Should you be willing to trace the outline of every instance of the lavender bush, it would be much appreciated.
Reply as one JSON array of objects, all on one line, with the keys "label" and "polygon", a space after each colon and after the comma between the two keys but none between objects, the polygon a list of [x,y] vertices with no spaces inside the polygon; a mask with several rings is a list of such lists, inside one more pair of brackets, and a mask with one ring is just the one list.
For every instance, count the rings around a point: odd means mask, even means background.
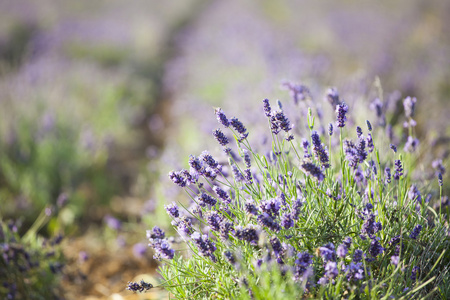
[{"label": "lavender bush", "polygon": [[48,222],[50,218],[50,208],[46,208],[41,214],[30,228],[25,234],[21,235],[20,232],[21,227],[19,222],[11,220],[5,221],[0,218],[0,279],[1,283],[0,290],[0,295],[1,299],[59,299],[61,296],[61,288],[58,286],[65,263],[60,246],[63,237],[60,234],[50,238],[45,238],[37,234],[40,228]]},{"label": "lavender bush", "polygon": [[[265,114],[271,135],[271,149],[257,149],[251,145],[248,139],[252,132],[237,117],[229,118],[221,108],[214,111],[221,128],[214,130],[213,135],[224,152],[216,158],[206,150],[199,156],[189,156],[189,169],[169,172],[170,179],[185,191],[190,201],[178,201],[165,206],[177,233],[178,238],[169,238],[162,229],[156,226],[146,233],[155,252],[155,258],[163,262],[159,270],[164,280],[158,287],[165,287],[176,299],[297,299],[309,297],[357,299],[418,298],[431,296],[444,299],[450,297],[448,279],[450,262],[448,232],[448,213],[439,205],[433,208],[429,201],[440,203],[442,196],[442,176],[436,176],[427,186],[413,180],[414,158],[420,145],[414,135],[414,101],[409,97],[404,100],[406,141],[403,146],[390,144],[391,140],[385,138],[385,123],[368,121],[363,125],[357,127],[351,115],[353,109],[341,100],[336,89],[330,89],[327,97],[335,112],[325,134],[323,115],[314,116],[310,107],[305,122],[291,123],[281,103],[275,105],[266,99],[261,106],[261,114]],[[129,283],[128,290],[142,292],[154,286],[142,281]],[[385,120],[381,108],[377,117]]]}]

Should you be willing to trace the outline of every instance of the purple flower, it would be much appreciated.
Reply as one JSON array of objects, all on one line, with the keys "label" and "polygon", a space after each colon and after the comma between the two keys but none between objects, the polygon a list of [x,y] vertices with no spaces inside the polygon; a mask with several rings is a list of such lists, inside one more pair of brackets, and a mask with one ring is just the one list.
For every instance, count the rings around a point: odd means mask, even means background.
[{"label": "purple flower", "polygon": [[354,252],[353,259],[354,263],[355,261],[356,263],[361,261],[363,256],[363,251],[359,249],[356,249]]},{"label": "purple flower", "polygon": [[323,167],[327,168],[330,166],[329,163],[329,158],[328,154],[326,150],[321,142],[319,135],[316,131],[313,131],[311,136],[312,142],[312,150],[316,157],[319,161]]},{"label": "purple flower", "polygon": [[143,280],[141,280],[140,283],[134,282],[128,282],[128,284],[126,290],[132,291],[135,292],[141,292],[150,290],[153,286],[152,284],[148,283]]},{"label": "purple flower", "polygon": [[417,275],[417,273],[420,273],[420,267],[418,266],[416,266],[412,268],[411,275],[410,277],[413,282],[416,281]]},{"label": "purple flower", "polygon": [[223,254],[226,260],[232,264],[234,265],[236,263],[236,259],[234,255],[230,250],[225,250]]},{"label": "purple flower", "polygon": [[416,97],[412,98],[408,96],[408,97],[403,100],[403,103],[405,114],[407,118],[411,118],[414,116],[415,110],[415,105],[417,101]]},{"label": "purple flower", "polygon": [[352,243],[352,239],[350,237],[346,237],[343,242],[343,243],[347,248],[351,248],[350,247]]},{"label": "purple flower", "polygon": [[185,187],[187,185],[187,181],[185,177],[181,172],[171,171],[168,175],[169,177],[172,181],[174,183],[181,187]]},{"label": "purple flower", "polygon": [[133,246],[133,255],[138,258],[142,258],[144,255],[147,249],[147,245],[140,243],[138,243]]},{"label": "purple flower", "polygon": [[229,233],[234,233],[234,227],[232,222],[226,221],[224,218],[220,224],[220,230],[219,230],[221,238],[227,241]]},{"label": "purple flower", "polygon": [[379,98],[376,98],[371,102],[370,107],[373,111],[374,109],[378,118],[381,118],[383,114],[383,104]]},{"label": "purple flower", "polygon": [[292,213],[284,213],[281,218],[281,226],[285,228],[286,229],[288,229],[294,226],[294,222],[293,215]]},{"label": "purple flower", "polygon": [[336,259],[335,247],[333,243],[329,243],[321,247],[319,247],[319,251],[320,255],[324,261],[325,262],[331,261],[335,261]]},{"label": "purple flower", "polygon": [[262,201],[260,203],[260,207],[262,211],[270,215],[277,216],[280,209],[282,203],[281,203],[280,199],[276,198],[273,198],[268,200]]},{"label": "purple flower", "polygon": [[250,168],[251,166],[251,160],[250,155],[248,150],[244,149],[243,151],[244,155],[244,161],[247,168]]},{"label": "purple flower", "polygon": [[399,243],[401,239],[399,235],[398,236],[394,236],[389,242],[390,245],[393,246]]},{"label": "purple flower", "polygon": [[286,132],[290,131],[292,128],[290,124],[290,122],[281,110],[277,110],[279,111],[272,112],[271,122],[275,122],[277,127]]},{"label": "purple flower", "polygon": [[336,126],[340,128],[342,128],[346,125],[345,124],[346,119],[347,121],[346,114],[348,111],[348,106],[344,103],[342,103],[338,105],[337,104],[336,109],[337,119]]},{"label": "purple flower", "polygon": [[384,249],[379,242],[378,239],[372,239],[372,240],[369,247],[369,253],[374,257],[378,256],[380,254],[384,251]]},{"label": "purple flower", "polygon": [[411,137],[413,136],[408,136],[407,142],[406,142],[404,147],[404,151],[409,152],[411,153],[415,151],[419,144],[419,140],[416,138]]},{"label": "purple flower", "polygon": [[334,127],[333,129],[333,124],[331,123],[329,123],[328,129],[328,133],[330,137],[333,135]]},{"label": "purple flower", "polygon": [[221,146],[226,146],[229,142],[228,138],[225,135],[220,129],[217,129],[213,131],[213,135],[217,141]]},{"label": "purple flower", "polygon": [[206,217],[206,221],[211,228],[211,229],[215,231],[219,231],[220,229],[220,224],[222,220],[222,216],[221,216],[215,211],[209,211]]},{"label": "purple flower", "polygon": [[210,155],[208,151],[203,151],[199,158],[200,159],[206,163],[209,167],[215,170],[216,169],[221,170],[221,167],[215,159]]},{"label": "purple flower", "polygon": [[239,140],[240,142],[245,139],[248,135],[247,130],[243,124],[237,118],[233,117],[230,123],[233,128],[240,134],[240,138]]},{"label": "purple flower", "polygon": [[256,227],[250,224],[245,227],[240,226],[236,227],[235,231],[235,235],[238,239],[246,241],[253,245],[257,245],[259,240],[258,231],[257,233]]},{"label": "purple flower", "polygon": [[328,261],[325,266],[325,273],[324,275],[329,278],[333,279],[337,277],[339,272],[338,271],[336,262],[330,261]]},{"label": "purple flower", "polygon": [[[192,220],[190,217],[182,216],[181,217],[171,222],[173,224],[171,225],[177,226],[178,230],[179,233],[186,236],[190,235],[193,231],[192,224]],[[201,211],[199,207],[198,209],[201,214]],[[193,214],[195,211],[194,209]]]},{"label": "purple flower", "polygon": [[264,99],[263,102],[263,106],[264,112],[266,116],[266,117],[270,117],[271,115],[271,108],[269,102],[269,100],[268,99]]},{"label": "purple flower", "polygon": [[165,237],[165,233],[162,229],[155,225],[151,231],[149,230],[146,231],[147,237],[149,239],[164,239]]},{"label": "purple flower", "polygon": [[197,247],[201,255],[204,256],[210,257],[213,262],[217,261],[213,253],[216,249],[215,243],[210,240],[207,235],[200,235],[200,233],[196,232],[194,232],[191,236],[192,239],[194,243]]},{"label": "purple flower", "polygon": [[228,194],[222,189],[219,186],[215,185],[213,187],[213,191],[218,195],[219,199],[220,199],[226,204],[230,204],[231,202],[231,200]]},{"label": "purple flower", "polygon": [[294,220],[298,220],[299,214],[300,216],[301,208],[303,205],[301,199],[296,199],[292,204],[292,209],[291,209],[293,217]]},{"label": "purple flower", "polygon": [[355,145],[352,141],[348,140],[345,140],[344,143],[344,147],[345,157],[348,162],[349,162],[349,166],[355,169],[356,169],[360,160],[360,158],[357,147]]},{"label": "purple flower", "polygon": [[264,226],[268,228],[273,231],[278,232],[282,229],[281,228],[280,226],[272,216],[267,213],[263,213],[263,214],[258,215],[257,219],[258,223],[259,224],[264,227]]},{"label": "purple flower", "polygon": [[244,172],[244,178],[246,183],[248,184],[252,184],[253,182],[253,178],[251,172],[251,170],[249,169],[245,169]]},{"label": "purple flower", "polygon": [[109,215],[106,215],[104,218],[104,220],[108,227],[109,227],[114,230],[118,230],[120,229],[122,225],[121,222],[117,219]]},{"label": "purple flower", "polygon": [[247,200],[245,204],[244,205],[244,210],[247,214],[254,215],[258,215],[258,210],[253,200]]},{"label": "purple flower", "polygon": [[215,113],[217,117],[218,122],[224,126],[225,127],[229,127],[230,123],[228,119],[221,108],[217,108],[216,110],[215,108]]},{"label": "purple flower", "polygon": [[324,180],[325,176],[322,172],[320,168],[314,164],[310,162],[303,162],[303,163],[301,166],[304,171],[309,175],[313,176],[314,177],[320,182]]},{"label": "purple flower", "polygon": [[204,169],[200,160],[201,159],[194,157],[196,156],[190,155],[189,160],[189,164],[192,170],[193,170],[199,174],[201,175],[204,173]]},{"label": "purple flower", "polygon": [[340,104],[339,95],[339,94],[336,88],[334,87],[327,89],[326,97],[329,103],[332,105],[333,109],[337,107],[336,106]]},{"label": "purple flower", "polygon": [[312,260],[313,256],[307,252],[302,252],[297,254],[297,258],[299,258],[294,263],[304,267],[307,267],[311,265],[313,261]]},{"label": "purple flower", "polygon": [[441,188],[443,185],[443,178],[441,173],[439,173],[438,176],[438,183]]},{"label": "purple flower", "polygon": [[232,164],[231,166],[234,177],[237,183],[238,182],[243,182],[245,181],[245,177],[244,176],[239,169],[235,164]]},{"label": "purple flower", "polygon": [[323,286],[329,283],[329,279],[326,277],[321,277],[317,283]]},{"label": "purple flower", "polygon": [[415,226],[413,230],[409,236],[412,239],[417,239],[417,238],[421,231],[423,227],[421,227],[423,226],[419,224]]},{"label": "purple flower", "polygon": [[392,149],[395,154],[397,152],[397,148],[394,144],[390,144],[390,149]]},{"label": "purple flower", "polygon": [[385,183],[387,184],[391,182],[391,171],[389,167],[386,167],[385,170],[384,175],[385,173]]},{"label": "purple flower", "polygon": [[357,137],[360,138],[362,136],[363,132],[362,133],[362,128],[359,126],[356,127]]},{"label": "purple flower", "polygon": [[364,137],[360,137],[362,138],[359,138],[358,142],[356,145],[356,149],[359,161],[359,163],[362,163],[367,157],[367,151],[365,150],[366,144]]},{"label": "purple flower", "polygon": [[282,86],[287,88],[290,92],[290,94],[293,99],[295,104],[298,104],[299,99],[300,100],[304,100],[310,95],[310,91],[309,90],[306,86],[299,84],[294,84],[290,82],[283,82]]},{"label": "purple flower", "polygon": [[411,201],[415,201],[414,200],[418,203],[421,203],[422,201],[421,193],[420,192],[416,185],[413,184],[408,191],[408,197]]},{"label": "purple flower", "polygon": [[337,254],[340,258],[344,258],[347,254],[348,253],[348,249],[346,245],[344,244],[340,244],[342,245],[339,245],[336,252]]},{"label": "purple flower", "polygon": [[394,176],[394,180],[399,180],[402,175],[403,175],[403,169],[402,164],[400,160],[395,160],[395,172],[393,178]]},{"label": "purple flower", "polygon": [[166,204],[164,207],[169,215],[170,216],[173,218],[178,218],[179,216],[179,210],[178,206],[174,203],[173,203],[166,206]]},{"label": "purple flower", "polygon": [[367,140],[367,146],[369,153],[372,153],[374,149],[373,139],[371,133],[368,133]]},{"label": "purple flower", "polygon": [[278,263],[283,264],[282,258],[283,254],[283,247],[278,237],[274,236],[270,238],[270,243],[274,251],[274,253],[277,259]]},{"label": "purple flower", "polygon": [[365,278],[364,266],[363,263],[359,262],[351,262],[350,265],[345,268],[346,277],[349,282],[361,280]]},{"label": "purple flower", "polygon": [[436,170],[439,175],[440,172],[441,176],[445,174],[446,170],[443,164],[443,163],[442,159],[437,159],[432,162],[432,167]]},{"label": "purple flower", "polygon": [[390,261],[392,265],[397,266],[399,262],[399,256],[394,256],[396,255],[392,256],[391,255]]},{"label": "purple flower", "polygon": [[150,246],[154,248],[155,252],[156,252],[154,256],[155,259],[159,260],[162,258],[169,259],[173,259],[174,255],[174,250],[170,248],[169,242],[163,239],[153,239],[155,240],[151,240]]},{"label": "purple flower", "polygon": [[368,121],[370,120],[366,120],[366,124],[369,132],[373,131],[372,130],[372,126],[370,122]]},{"label": "purple flower", "polygon": [[214,206],[217,202],[217,200],[213,197],[206,193],[202,193],[196,198],[197,200],[199,205],[202,206],[208,205],[210,206]]},{"label": "purple flower", "polygon": [[367,235],[369,238],[374,239],[374,234],[381,230],[382,228],[382,226],[380,222],[375,222],[375,215],[372,213],[371,212],[363,224],[361,230],[361,234],[363,235]]},{"label": "purple flower", "polygon": [[294,280],[298,281],[304,279],[303,277],[308,273],[308,270],[313,261],[312,260],[313,257],[307,252],[302,252],[297,254],[297,260],[295,260],[295,264],[293,274],[294,272]]}]

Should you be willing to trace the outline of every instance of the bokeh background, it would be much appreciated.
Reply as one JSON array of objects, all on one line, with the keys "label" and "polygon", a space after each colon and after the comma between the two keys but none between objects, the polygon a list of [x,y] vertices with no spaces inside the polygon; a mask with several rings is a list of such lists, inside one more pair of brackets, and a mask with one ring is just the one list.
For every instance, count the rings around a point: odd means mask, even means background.
[{"label": "bokeh background", "polygon": [[[162,207],[178,196],[168,183],[167,172],[187,165],[187,155],[217,148],[210,134],[217,126],[213,107],[222,107],[230,117],[236,115],[249,127],[261,121],[261,99],[291,101],[283,82],[308,85],[315,102],[326,110],[324,96],[328,87],[335,86],[348,103],[366,106],[379,94],[394,101],[391,124],[398,122],[396,116],[402,113],[401,99],[407,96],[417,97],[417,136],[427,141],[434,158],[448,160],[450,135],[450,2],[441,0],[357,1],[232,0],[134,1],[105,0],[101,1],[3,0],[0,4],[0,213],[2,219],[21,219],[24,232],[44,209],[50,207],[54,212],[47,226],[40,231],[42,235],[64,234],[63,250],[67,259],[61,287],[67,299],[140,299],[124,290],[128,280],[147,278],[157,281],[151,250],[146,247],[145,230],[158,223],[170,225]],[[163,293],[156,289],[147,298],[165,297]]]}]

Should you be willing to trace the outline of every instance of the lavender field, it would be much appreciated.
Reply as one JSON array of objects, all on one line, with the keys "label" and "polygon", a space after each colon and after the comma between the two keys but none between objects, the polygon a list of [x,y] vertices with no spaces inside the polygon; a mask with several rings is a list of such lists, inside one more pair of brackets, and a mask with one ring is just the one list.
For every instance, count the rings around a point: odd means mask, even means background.
[{"label": "lavender field", "polygon": [[449,159],[450,146],[450,2],[403,0],[393,2],[327,1],[168,1],[54,1],[4,0],[0,4],[0,171],[0,299],[448,299],[450,295]]}]

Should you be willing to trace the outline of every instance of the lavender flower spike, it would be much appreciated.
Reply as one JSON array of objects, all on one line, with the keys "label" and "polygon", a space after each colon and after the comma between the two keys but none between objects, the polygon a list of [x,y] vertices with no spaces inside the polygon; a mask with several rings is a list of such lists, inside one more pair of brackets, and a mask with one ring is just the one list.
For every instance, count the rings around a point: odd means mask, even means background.
[{"label": "lavender flower spike", "polygon": [[422,229],[422,225],[419,224],[415,226],[415,227],[409,236],[412,239],[417,239],[417,238],[420,233]]},{"label": "lavender flower spike", "polygon": [[217,129],[213,131],[213,135],[221,146],[225,146],[229,143],[228,139],[225,135],[220,129]]},{"label": "lavender flower spike", "polygon": [[314,164],[310,162],[304,162],[301,166],[304,171],[309,175],[314,176],[320,183],[325,177],[320,168]]},{"label": "lavender flower spike", "polygon": [[414,116],[415,110],[415,105],[417,101],[417,99],[415,98],[408,97],[403,100],[403,103],[405,114],[407,118],[411,118]]},{"label": "lavender flower spike", "polygon": [[333,134],[333,129],[334,131],[333,124],[331,123],[329,123],[328,132],[329,136],[332,136]]},{"label": "lavender flower spike", "polygon": [[324,168],[328,168],[330,166],[329,163],[329,157],[327,152],[323,146],[320,139],[319,134],[315,131],[313,131],[311,136],[312,142],[312,149],[316,157]]},{"label": "lavender flower spike", "polygon": [[269,100],[268,99],[264,99],[263,102],[263,106],[264,112],[267,117],[270,117],[271,115],[271,107],[269,103]]},{"label": "lavender flower spike", "polygon": [[400,178],[403,174],[403,169],[402,164],[400,160],[395,160],[395,173],[393,177],[394,177],[394,180],[399,180]]},{"label": "lavender flower spike", "polygon": [[230,123],[228,119],[221,108],[216,108],[215,111],[215,113],[217,117],[218,122],[224,126],[225,127],[229,127]]},{"label": "lavender flower spike", "polygon": [[346,114],[348,111],[348,107],[344,102],[336,106],[336,110],[337,118],[336,126],[342,128],[345,126],[345,121],[347,120],[346,115]]}]

